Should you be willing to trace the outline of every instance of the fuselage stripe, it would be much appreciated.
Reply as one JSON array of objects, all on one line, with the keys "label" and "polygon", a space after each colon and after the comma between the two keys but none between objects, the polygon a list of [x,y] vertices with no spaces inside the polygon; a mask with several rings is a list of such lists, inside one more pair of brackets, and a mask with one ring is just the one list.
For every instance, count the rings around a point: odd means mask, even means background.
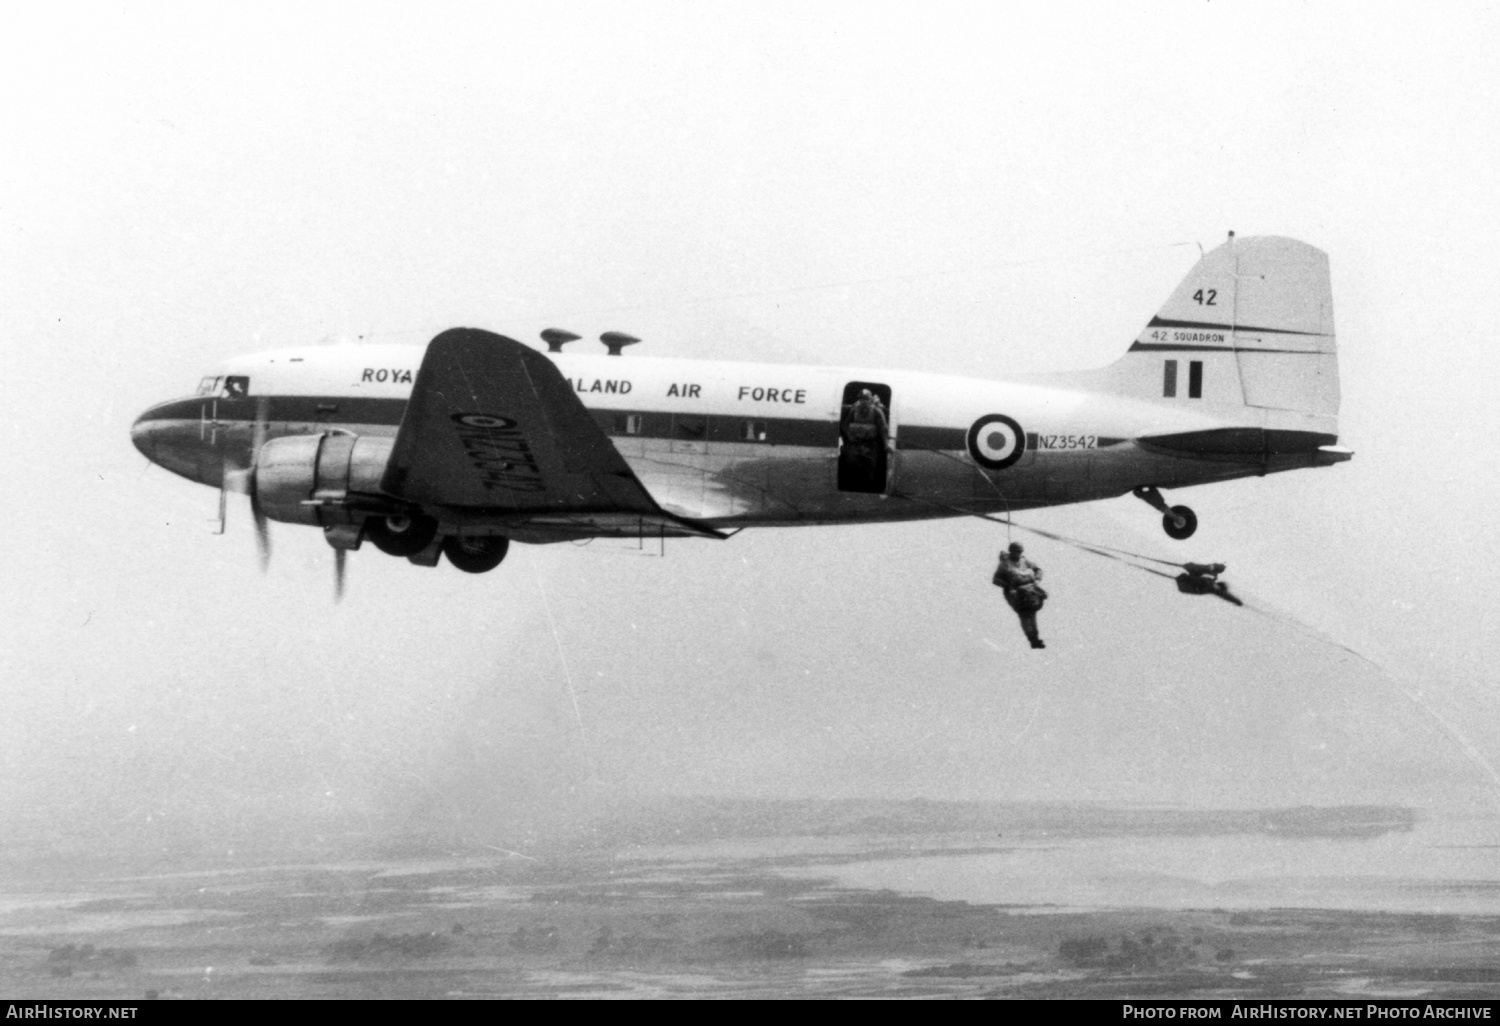
[{"label": "fuselage stripe", "polygon": [[[609,438],[627,440],[632,438],[686,442],[743,443],[835,449],[839,442],[839,425],[835,420],[765,416],[739,416],[630,409],[590,409],[591,416]],[[400,427],[407,403],[404,398],[379,398],[336,396],[250,396],[238,397],[194,397],[162,403],[145,412],[139,420],[200,421],[221,426],[253,424],[261,414],[272,425],[305,424],[310,432],[350,424]],[[916,449],[963,450],[965,428],[897,424],[897,448]]]}]

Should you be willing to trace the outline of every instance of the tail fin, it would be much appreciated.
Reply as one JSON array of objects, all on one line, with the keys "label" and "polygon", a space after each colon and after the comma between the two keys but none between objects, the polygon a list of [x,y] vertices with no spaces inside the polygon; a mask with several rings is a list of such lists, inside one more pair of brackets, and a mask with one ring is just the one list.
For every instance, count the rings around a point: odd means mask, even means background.
[{"label": "tail fin", "polygon": [[1328,258],[1322,251],[1293,239],[1269,236],[1235,239],[1232,234],[1227,242],[1203,256],[1137,338],[1126,355],[1101,373],[1103,387],[1112,393],[1160,403],[1212,407],[1245,407],[1267,411],[1258,418],[1264,426],[1314,430],[1336,435],[1339,389]]}]

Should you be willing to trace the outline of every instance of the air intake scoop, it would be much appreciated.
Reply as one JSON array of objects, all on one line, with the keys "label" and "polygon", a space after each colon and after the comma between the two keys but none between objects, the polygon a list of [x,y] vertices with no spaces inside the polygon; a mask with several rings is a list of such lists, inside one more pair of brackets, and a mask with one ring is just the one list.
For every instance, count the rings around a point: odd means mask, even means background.
[{"label": "air intake scoop", "polygon": [[608,355],[615,356],[620,356],[624,347],[639,343],[640,339],[625,333],[612,331],[600,335],[600,341],[604,343],[608,349]]},{"label": "air intake scoop", "polygon": [[581,336],[563,329],[555,328],[546,328],[540,334],[541,339],[547,343],[549,352],[558,353],[563,351],[563,346],[569,342],[578,340]]}]

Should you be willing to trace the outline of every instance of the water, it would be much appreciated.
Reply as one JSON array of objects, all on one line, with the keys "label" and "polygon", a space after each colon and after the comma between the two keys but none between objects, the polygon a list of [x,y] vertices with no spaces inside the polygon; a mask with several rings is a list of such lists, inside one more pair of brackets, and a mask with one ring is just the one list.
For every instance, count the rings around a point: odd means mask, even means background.
[{"label": "water", "polygon": [[1306,908],[1441,914],[1500,915],[1500,818],[1471,816],[1427,819],[1411,830],[1369,838],[1299,838],[1246,834],[1222,836],[1023,838],[1004,850],[833,861],[801,867],[796,872],[826,875],[851,888],[877,889],[985,904],[1044,906],[1076,910],[1101,908],[1222,909]]},{"label": "water", "polygon": [[387,997],[1288,996],[1488,996],[1500,989],[1500,816],[1282,810],[1261,814],[1086,808],[943,809],[930,803],[853,816],[843,829],[829,810],[797,806],[783,816],[783,830],[724,837],[717,819],[679,844],[677,826],[613,845],[519,859],[503,854],[281,861],[146,874],[83,874],[29,887],[18,879],[0,892],[0,991],[36,997]]}]

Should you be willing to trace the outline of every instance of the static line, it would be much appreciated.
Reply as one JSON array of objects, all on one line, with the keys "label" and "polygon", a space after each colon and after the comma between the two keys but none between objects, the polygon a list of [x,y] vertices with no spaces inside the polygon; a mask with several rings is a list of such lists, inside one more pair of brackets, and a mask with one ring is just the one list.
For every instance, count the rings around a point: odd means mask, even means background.
[{"label": "static line", "polygon": [[[1335,646],[1369,665],[1396,690],[1410,701],[1438,727],[1439,731],[1458,747],[1465,757],[1494,784],[1496,792],[1500,794],[1500,774],[1463,732],[1426,703],[1419,692],[1411,691],[1398,682],[1392,673],[1369,657],[1290,616],[1279,614],[1246,602],[1243,607],[1262,616],[1288,625],[1320,643]],[[1084,551],[1121,562],[1145,572],[1172,579],[1172,575],[1126,561],[1123,556],[1174,566],[1182,566],[1168,561],[1123,550],[1089,544],[1060,535],[981,513],[939,503],[931,503],[967,515],[1012,527],[1017,527],[1047,538],[1071,545]]]},{"label": "static line", "polygon": [[1333,639],[1320,630],[1310,627],[1294,617],[1246,603],[1244,608],[1270,619],[1290,626],[1317,642],[1338,648],[1375,669],[1379,675],[1437,725],[1440,732],[1456,745],[1466,758],[1494,783],[1496,791],[1500,794],[1500,775],[1482,753],[1459,728],[1450,723],[1424,701],[1420,692],[1410,690],[1399,682],[1393,674],[1374,660],[1351,647]]},{"label": "static line", "polygon": [[560,635],[539,573],[534,563],[531,568],[549,623],[560,663],[563,669],[566,683],[580,737],[580,749],[585,763],[587,775],[591,780],[595,775],[593,765],[574,684],[563,647],[560,640]]},{"label": "static line", "polygon": [[1009,500],[999,488],[997,483],[975,463],[969,462],[940,449],[922,446],[910,446],[915,450],[933,453],[974,471],[987,485],[993,489],[1006,508],[1006,518],[1002,520],[987,514],[970,511],[930,500],[925,500],[899,492],[892,492],[893,497],[898,497],[936,507],[943,508],[968,516],[972,516],[1002,524],[1007,528],[1007,544],[1011,539],[1011,530],[1012,524]]}]

